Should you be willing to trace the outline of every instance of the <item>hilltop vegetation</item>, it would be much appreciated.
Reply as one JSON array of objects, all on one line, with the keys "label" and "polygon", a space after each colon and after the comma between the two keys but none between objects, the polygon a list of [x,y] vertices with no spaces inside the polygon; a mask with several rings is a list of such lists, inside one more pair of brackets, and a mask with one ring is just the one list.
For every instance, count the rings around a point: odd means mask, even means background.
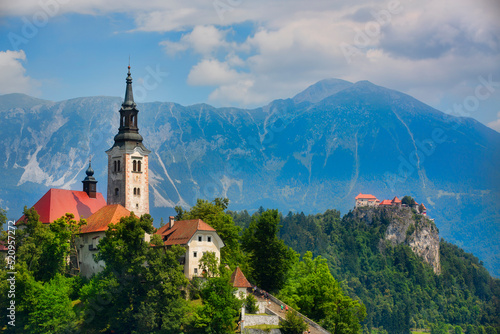
[{"label": "hilltop vegetation", "polygon": [[[352,298],[358,299],[366,306],[367,316],[363,323],[365,331],[373,327],[386,329],[389,333],[408,333],[410,328],[428,328],[437,323],[444,323],[460,326],[465,329],[469,325],[479,333],[484,329],[490,332],[500,326],[500,281],[491,277],[480,261],[476,257],[441,239],[440,244],[441,275],[436,275],[430,265],[424,262],[405,244],[394,245],[385,239],[386,228],[391,222],[386,215],[381,215],[369,225],[355,212],[349,212],[342,219],[338,210],[327,210],[324,214],[310,215],[290,213],[282,218],[280,236],[286,244],[304,256],[309,250],[315,255],[325,258],[332,273]],[[250,216],[247,212],[231,213],[238,224],[245,226]]]},{"label": "hilltop vegetation", "polygon": [[[177,219],[202,219],[218,230],[226,245],[219,267],[213,265],[214,259],[202,256],[202,265],[207,271],[207,284],[186,280],[177,258],[185,251],[178,246],[166,250],[150,246],[162,243],[154,235],[150,243],[143,241],[144,233],[154,232],[150,215],[124,217],[118,224],[112,225],[99,245],[98,259],[106,261],[106,269],[89,280],[73,275],[70,258],[75,234],[84,221],[75,221],[70,214],[49,225],[41,224],[34,209],[26,210],[26,228],[16,232],[16,327],[8,330],[21,333],[112,333],[234,333],[242,302],[235,298],[229,278],[232,269],[239,266],[251,282],[256,283],[333,333],[383,332],[394,333],[410,333],[410,328],[427,328],[438,334],[453,324],[456,334],[464,330],[469,334],[496,334],[499,328],[500,281],[492,278],[477,258],[444,240],[440,241],[441,274],[436,274],[431,265],[419,258],[406,243],[395,244],[385,239],[387,227],[394,222],[383,211],[373,211],[369,222],[355,210],[341,218],[339,211],[330,210],[318,215],[290,214],[283,217],[277,210],[259,210],[255,213],[227,211],[228,199],[217,199],[212,202],[201,200],[188,211],[177,207]],[[7,271],[3,267],[0,271],[0,293],[4,296],[9,288]],[[0,307],[6,310],[9,300],[0,297]],[[414,229],[424,227],[415,215]],[[0,327],[5,329],[8,317],[0,319]]]}]

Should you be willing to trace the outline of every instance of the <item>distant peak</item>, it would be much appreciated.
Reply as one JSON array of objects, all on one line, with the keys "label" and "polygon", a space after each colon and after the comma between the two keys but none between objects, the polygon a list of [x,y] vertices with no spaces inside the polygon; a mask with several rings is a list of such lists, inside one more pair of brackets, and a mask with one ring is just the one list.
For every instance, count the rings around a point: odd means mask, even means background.
[{"label": "distant peak", "polygon": [[340,79],[330,78],[332,79],[326,79],[319,81],[293,97],[293,101],[296,103],[300,103],[306,101],[313,103],[318,102],[329,96],[333,95],[347,88],[352,87],[353,83]]}]

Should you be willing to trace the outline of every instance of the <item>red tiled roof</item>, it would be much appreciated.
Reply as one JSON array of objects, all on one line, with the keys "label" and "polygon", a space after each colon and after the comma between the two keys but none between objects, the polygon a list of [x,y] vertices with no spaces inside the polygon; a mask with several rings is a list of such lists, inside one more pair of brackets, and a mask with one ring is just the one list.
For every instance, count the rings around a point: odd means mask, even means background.
[{"label": "red tiled roof", "polygon": [[120,221],[120,218],[130,215],[130,211],[125,208],[119,204],[114,204],[112,205],[108,205],[103,207],[93,214],[87,219],[87,225],[82,226],[81,232],[82,234],[87,233],[105,231],[107,230],[109,224],[111,223],[115,224]]},{"label": "red tiled roof", "polygon": [[233,286],[233,287],[242,288],[251,288],[252,286],[248,281],[242,272],[239,267],[237,267],[231,276],[231,282]]},{"label": "red tiled roof", "polygon": [[0,251],[8,251],[8,247],[6,246],[4,241],[0,241]]},{"label": "red tiled roof", "polygon": [[384,200],[378,205],[392,205],[392,201],[390,200]]},{"label": "red tiled roof", "polygon": [[402,202],[401,201],[401,200],[397,198],[399,197],[395,196],[392,201],[392,202],[397,204]]},{"label": "red tiled roof", "polygon": [[359,199],[377,200],[378,199],[374,196],[370,194],[364,194],[360,193],[359,195],[355,197],[356,200]]},{"label": "red tiled roof", "polygon": [[[50,223],[63,216],[67,213],[71,213],[74,214],[76,220],[89,217],[101,208],[106,206],[106,202],[101,193],[96,193],[96,198],[90,198],[86,192],[80,191],[57,189],[52,188],[43,195],[37,203],[33,206],[40,216],[40,221],[43,223]],[[24,220],[24,214],[17,222],[16,224],[23,220]]]},{"label": "red tiled roof", "polygon": [[424,204],[422,203],[423,210],[427,210]]},{"label": "red tiled roof", "polygon": [[171,229],[169,223],[157,230],[156,234],[161,235],[163,239],[167,238],[164,243],[166,245],[178,245],[187,244],[187,243],[197,231],[215,231],[215,229],[210,226],[206,223],[199,219],[193,220],[174,221],[174,226]]}]

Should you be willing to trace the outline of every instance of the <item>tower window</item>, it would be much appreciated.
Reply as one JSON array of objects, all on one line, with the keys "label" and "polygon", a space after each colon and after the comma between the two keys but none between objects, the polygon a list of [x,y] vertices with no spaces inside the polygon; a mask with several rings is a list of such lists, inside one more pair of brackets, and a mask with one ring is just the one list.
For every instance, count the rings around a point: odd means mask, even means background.
[{"label": "tower window", "polygon": [[120,160],[118,160],[117,163],[117,170],[119,173],[121,169],[120,166]]},{"label": "tower window", "polygon": [[117,172],[117,162],[115,159],[114,164],[114,172]]},{"label": "tower window", "polygon": [[137,188],[137,195],[140,195],[140,188]]},{"label": "tower window", "polygon": [[133,162],[133,171],[137,171],[137,162],[135,159]]},{"label": "tower window", "polygon": [[134,188],[133,190],[133,194],[136,195],[137,195],[137,188]]},{"label": "tower window", "polygon": [[141,161],[138,161],[138,171],[141,172]]},{"label": "tower window", "polygon": [[139,208],[139,204],[137,202],[136,204],[136,208],[138,209]]},{"label": "tower window", "polygon": [[119,194],[119,188],[115,188],[115,196],[118,196]]}]

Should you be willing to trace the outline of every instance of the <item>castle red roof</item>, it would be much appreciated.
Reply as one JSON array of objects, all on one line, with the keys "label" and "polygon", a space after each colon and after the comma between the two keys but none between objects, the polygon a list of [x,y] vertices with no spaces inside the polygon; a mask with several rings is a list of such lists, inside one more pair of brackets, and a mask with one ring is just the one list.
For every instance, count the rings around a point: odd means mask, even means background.
[{"label": "castle red roof", "polygon": [[252,286],[248,281],[245,276],[242,272],[239,267],[237,267],[231,276],[231,282],[233,286],[233,287],[242,288],[251,288]]},{"label": "castle red roof", "polygon": [[426,212],[427,209],[423,203],[421,204],[423,208],[423,210],[425,210]]},{"label": "castle red roof", "polygon": [[170,227],[170,223],[164,226],[157,230],[156,234],[161,235],[165,245],[180,245],[187,244],[194,234],[198,231],[217,231],[199,218],[194,220],[189,220],[175,221],[173,227]]},{"label": "castle red roof", "polygon": [[[106,206],[106,202],[101,193],[96,193],[96,198],[90,198],[86,192],[51,188],[49,191],[47,191],[33,207],[40,216],[40,221],[43,223],[50,223],[63,216],[67,213],[71,213],[74,214],[76,220],[89,217],[103,207]],[[16,224],[24,220],[25,216],[23,215],[17,222]]]},{"label": "castle red roof", "polygon": [[81,232],[82,234],[96,232],[105,231],[108,229],[108,225],[111,223],[115,224],[119,222],[122,217],[130,216],[130,211],[125,208],[119,204],[114,204],[112,205],[108,205],[103,207],[93,214],[87,219],[87,225],[82,226]]},{"label": "castle red roof", "polygon": [[378,199],[374,196],[370,194],[364,194],[360,193],[359,195],[355,197],[356,200],[359,199],[377,200]]},{"label": "castle red roof", "polygon": [[378,205],[391,205],[394,203],[390,200],[384,200]]},{"label": "castle red roof", "polygon": [[397,204],[401,203],[401,200],[397,198],[399,197],[395,196],[392,201],[393,203]]}]

